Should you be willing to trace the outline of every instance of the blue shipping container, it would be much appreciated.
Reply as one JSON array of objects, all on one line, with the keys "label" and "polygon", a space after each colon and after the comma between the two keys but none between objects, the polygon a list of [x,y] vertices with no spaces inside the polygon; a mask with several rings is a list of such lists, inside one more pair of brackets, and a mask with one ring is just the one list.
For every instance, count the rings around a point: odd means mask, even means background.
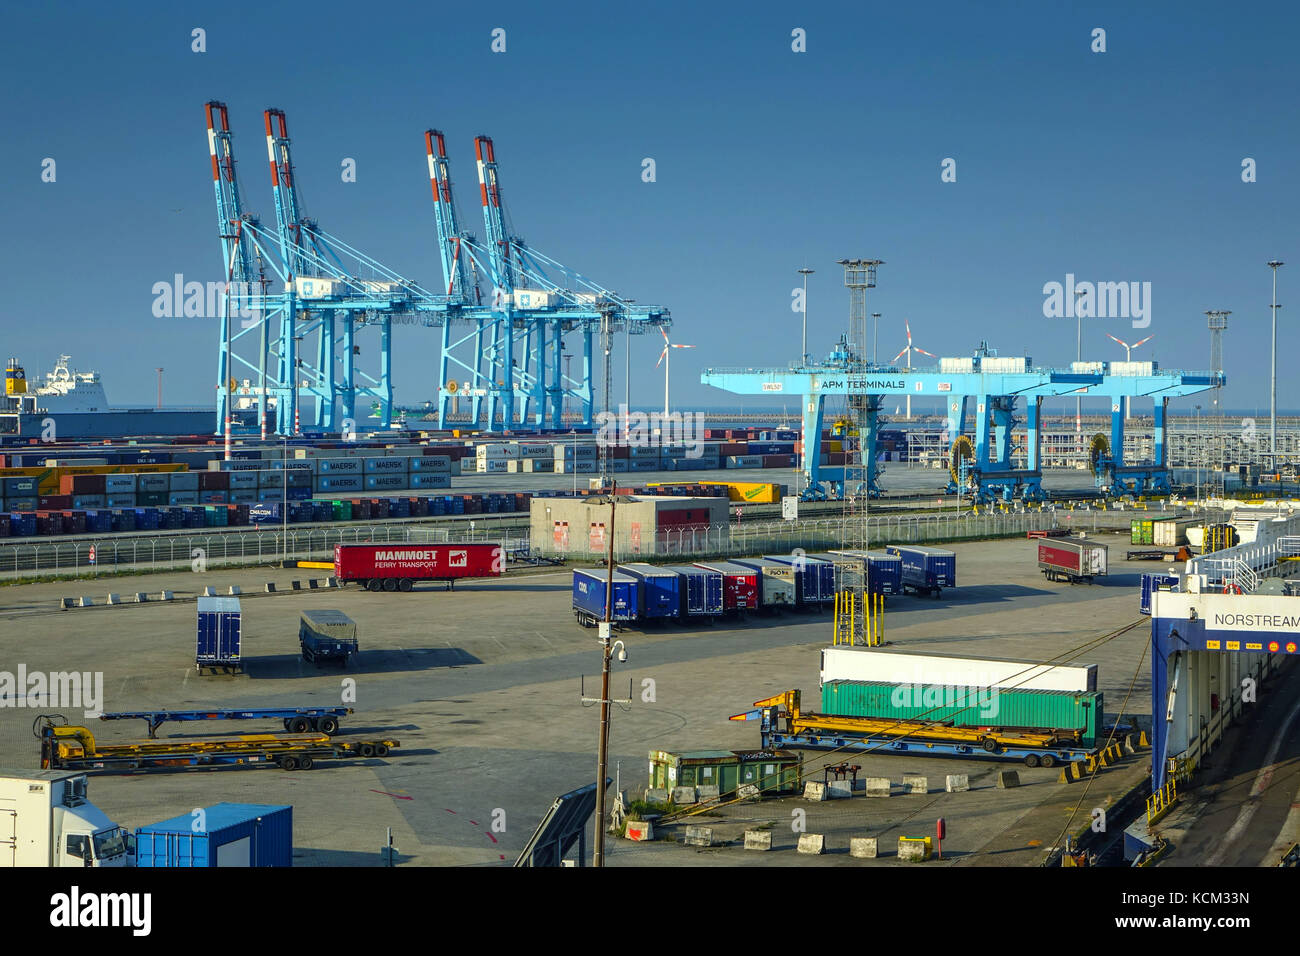
[{"label": "blue shipping container", "polygon": [[[580,621],[585,618],[592,622],[604,620],[606,609],[606,587],[607,571],[603,569],[586,570],[574,568],[572,588],[572,606]],[[611,599],[611,617],[613,621],[636,621],[639,598],[639,582],[637,578],[615,571],[613,578],[613,591]]]},{"label": "blue shipping container", "polygon": [[1174,574],[1148,572],[1141,574],[1140,613],[1149,616],[1151,612],[1151,595],[1154,590],[1178,591],[1179,576]]},{"label": "blue shipping container", "polygon": [[683,618],[705,616],[712,617],[722,615],[724,611],[724,579],[720,572],[702,568],[685,566],[671,566],[663,569],[676,572],[680,577],[679,590],[682,601],[681,614]]},{"label": "blue shipping container", "polygon": [[239,598],[200,597],[198,601],[197,618],[196,664],[203,666],[216,666],[235,665],[240,662],[241,627],[241,612]]},{"label": "blue shipping container", "polygon": [[[292,867],[292,806],[221,803],[135,830],[136,865],[140,867]],[[195,832],[199,821],[203,825]]]},{"label": "blue shipping container", "polygon": [[902,594],[903,569],[902,558],[879,551],[871,551],[867,553],[868,559],[868,582],[871,593],[888,594]]},{"label": "blue shipping container", "polygon": [[944,549],[916,545],[886,547],[886,553],[902,558],[903,585],[918,591],[927,591],[937,596],[941,588],[955,586],[955,553]]},{"label": "blue shipping container", "polygon": [[675,571],[642,563],[619,565],[617,571],[637,578],[641,583],[639,590],[639,616],[646,619],[674,619],[680,616],[681,610],[680,577]]}]

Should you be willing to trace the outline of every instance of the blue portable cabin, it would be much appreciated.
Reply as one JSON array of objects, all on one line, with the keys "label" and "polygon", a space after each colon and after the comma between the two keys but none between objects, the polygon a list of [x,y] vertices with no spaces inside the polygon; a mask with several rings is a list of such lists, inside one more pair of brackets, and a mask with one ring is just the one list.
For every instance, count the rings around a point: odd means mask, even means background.
[{"label": "blue portable cabin", "polygon": [[135,830],[135,860],[137,866],[153,868],[253,867],[292,867],[292,806],[221,803]]},{"label": "blue portable cabin", "polygon": [[765,555],[764,559],[795,567],[796,574],[796,599],[800,606],[822,606],[834,600],[835,591],[835,567],[833,562],[825,559],[804,554],[800,555]]},{"label": "blue portable cabin", "polygon": [[724,612],[723,575],[719,572],[695,566],[667,566],[661,569],[679,574],[679,595],[681,600],[680,617],[683,622],[693,618],[708,618],[710,623]]},{"label": "blue portable cabin", "polygon": [[920,545],[890,545],[885,548],[887,554],[899,556],[902,560],[903,587],[919,593],[928,593],[935,597],[939,596],[943,587],[955,587],[955,574],[956,554],[950,550]]},{"label": "blue portable cabin", "polygon": [[673,570],[644,563],[635,563],[626,565],[619,565],[616,570],[638,579],[642,585],[638,588],[638,617],[644,621],[678,619],[681,615],[682,598],[680,590],[681,584],[680,576]]},{"label": "blue portable cabin", "polygon": [[1161,572],[1146,572],[1141,574],[1140,614],[1149,616],[1151,612],[1151,595],[1155,590],[1170,591],[1178,591],[1179,575]]},{"label": "blue portable cabin", "polygon": [[196,665],[201,673],[204,668],[232,670],[241,670],[241,616],[240,599],[231,597],[202,597],[198,599],[197,614]]},{"label": "blue portable cabin", "polygon": [[[572,606],[579,623],[588,628],[605,619],[606,607],[606,584],[608,573],[606,569],[573,569]],[[636,622],[638,613],[640,581],[635,577],[615,571],[612,580],[613,585],[610,608],[611,620],[615,622]]]}]

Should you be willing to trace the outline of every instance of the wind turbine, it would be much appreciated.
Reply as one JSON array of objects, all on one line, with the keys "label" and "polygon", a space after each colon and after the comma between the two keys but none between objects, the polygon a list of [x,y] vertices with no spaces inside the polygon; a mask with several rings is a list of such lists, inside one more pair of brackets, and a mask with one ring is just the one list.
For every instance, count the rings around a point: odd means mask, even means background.
[{"label": "wind turbine", "polygon": [[664,364],[665,376],[665,389],[664,412],[665,419],[669,414],[669,383],[670,349],[695,348],[693,345],[672,344],[662,326],[659,329],[665,341],[665,345],[656,364],[656,369],[660,364]]},{"label": "wind turbine", "polygon": [[[913,345],[910,330],[910,322],[905,319],[905,325],[908,345],[893,358],[892,363],[895,363],[906,354],[907,360],[906,370],[910,372],[912,368],[911,363],[912,351],[931,357],[938,357],[933,354]],[[908,421],[911,417],[910,390],[906,398],[906,417]]]},{"label": "wind turbine", "polygon": [[[1131,361],[1131,352],[1152,339],[1154,335],[1146,337],[1138,342],[1131,345],[1108,333],[1106,333],[1108,337],[1126,349],[1126,361]],[[1124,417],[1126,422],[1130,417],[1130,396],[1124,396]]]}]

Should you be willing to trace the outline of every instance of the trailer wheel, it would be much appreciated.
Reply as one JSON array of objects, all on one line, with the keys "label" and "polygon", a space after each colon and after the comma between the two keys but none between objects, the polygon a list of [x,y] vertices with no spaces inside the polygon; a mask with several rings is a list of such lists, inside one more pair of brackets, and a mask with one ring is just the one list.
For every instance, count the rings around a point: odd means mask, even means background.
[{"label": "trailer wheel", "polygon": [[404,592],[408,592],[412,591],[413,583],[410,579],[401,579],[398,586],[400,591]]},{"label": "trailer wheel", "polygon": [[1040,762],[1038,755],[1031,753],[1024,758],[1024,762],[1027,767],[1034,768],[1038,767]]},{"label": "trailer wheel", "polygon": [[358,745],[358,752],[361,757],[366,758],[373,757],[375,749],[373,744],[367,743],[362,743]]},{"label": "trailer wheel", "polygon": [[336,717],[326,716],[319,719],[317,726],[319,731],[331,737],[339,731],[339,723]]},{"label": "trailer wheel", "polygon": [[387,592],[396,592],[398,588],[397,580],[390,578],[383,580],[383,590]]},{"label": "trailer wheel", "polygon": [[383,588],[383,582],[378,579],[370,579],[366,584],[367,589],[372,592],[380,592]]},{"label": "trailer wheel", "polygon": [[300,734],[307,733],[311,728],[311,724],[309,719],[304,717],[289,718],[289,729],[291,733]]},{"label": "trailer wheel", "polygon": [[994,738],[986,737],[981,742],[981,746],[986,752],[993,753],[997,753],[999,749],[998,743]]},{"label": "trailer wheel", "polygon": [[375,757],[383,757],[388,755],[389,750],[386,744],[377,744],[374,748]]},{"label": "trailer wheel", "polygon": [[1045,768],[1050,768],[1054,766],[1056,762],[1056,758],[1050,754],[1043,754],[1040,759],[1040,765]]},{"label": "trailer wheel", "polygon": [[280,758],[279,763],[282,770],[291,771],[298,769],[298,761],[295,757],[286,755]]},{"label": "trailer wheel", "polygon": [[311,770],[314,766],[314,761],[312,757],[308,755],[304,755],[298,760],[299,769],[304,770]]}]

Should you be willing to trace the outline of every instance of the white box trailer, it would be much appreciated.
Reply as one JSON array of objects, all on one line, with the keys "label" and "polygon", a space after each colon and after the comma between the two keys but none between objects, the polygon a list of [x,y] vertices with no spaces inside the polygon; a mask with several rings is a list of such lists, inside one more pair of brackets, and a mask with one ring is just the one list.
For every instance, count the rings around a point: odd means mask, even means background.
[{"label": "white box trailer", "polygon": [[0,769],[0,867],[106,867],[131,865],[127,834],[87,799],[87,775],[83,772],[52,770],[39,771]]},{"label": "white box trailer", "polygon": [[822,649],[820,683],[843,680],[984,687],[1000,687],[1039,690],[1089,692],[1097,690],[1097,665],[1075,663],[1055,665],[1023,660],[992,658],[970,658],[937,654],[924,655],[874,648],[834,646]]},{"label": "white box trailer", "polygon": [[796,606],[796,571],[793,565],[788,565],[765,559],[735,559],[733,563],[758,571],[759,608],[767,610],[777,610],[783,608],[792,608]]}]

